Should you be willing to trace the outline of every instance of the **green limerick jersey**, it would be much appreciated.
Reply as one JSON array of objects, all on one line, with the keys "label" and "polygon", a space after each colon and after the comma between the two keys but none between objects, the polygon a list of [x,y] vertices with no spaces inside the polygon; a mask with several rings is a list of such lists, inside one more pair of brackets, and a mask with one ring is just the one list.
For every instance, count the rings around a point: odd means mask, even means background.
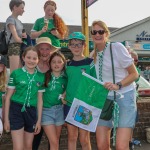
[{"label": "green limerick jersey", "polygon": [[43,88],[44,78],[44,74],[41,73],[37,71],[35,71],[36,73],[27,75],[27,72],[24,67],[13,71],[10,76],[10,78],[8,84],[8,88],[15,89],[15,91],[11,98],[12,101],[22,104],[26,104],[26,106],[28,102],[30,106],[34,106],[35,107],[37,106],[38,96],[38,92],[44,92],[44,86]]},{"label": "green limerick jersey", "polygon": [[[67,62],[66,71],[67,76],[68,78],[68,82],[66,92],[66,97],[67,105],[70,106],[71,106],[72,103],[76,93],[78,86],[80,82],[81,76],[83,71],[92,76],[96,78],[96,73],[93,59],[89,58],[85,58],[85,59],[78,61],[76,61],[72,60]],[[84,88],[83,91],[84,93]]]},{"label": "green limerick jersey", "polygon": [[65,75],[63,74],[58,77],[53,76],[55,75],[51,75],[51,79],[49,83],[48,82],[48,86],[49,87],[45,88],[45,92],[43,94],[43,107],[48,108],[52,107],[53,106],[62,104],[61,98],[60,100],[59,98],[60,94],[63,94],[66,88],[67,83],[67,79]]},{"label": "green limerick jersey", "polygon": [[0,90],[0,108],[2,108],[2,98],[5,94],[5,92],[1,92]]},{"label": "green limerick jersey", "polygon": [[[49,37],[51,39],[52,43],[52,45],[57,46],[55,47],[60,47],[60,42],[59,38],[58,38],[50,33],[50,30],[55,27],[54,22],[54,20],[53,19],[49,19],[48,27],[48,31],[40,35],[39,37]],[[31,31],[41,31],[44,25],[44,17],[37,19]]]}]

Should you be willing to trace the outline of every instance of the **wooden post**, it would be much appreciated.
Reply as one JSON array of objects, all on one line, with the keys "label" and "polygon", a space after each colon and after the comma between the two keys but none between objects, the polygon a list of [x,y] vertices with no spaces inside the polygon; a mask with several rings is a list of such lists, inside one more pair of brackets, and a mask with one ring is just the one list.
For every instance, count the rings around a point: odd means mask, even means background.
[{"label": "wooden post", "polygon": [[86,7],[86,0],[81,0],[81,8],[82,18],[81,16],[82,24],[82,33],[85,35],[86,39],[86,47],[84,51],[84,55],[88,57],[89,55],[89,34],[88,19],[88,9]]}]

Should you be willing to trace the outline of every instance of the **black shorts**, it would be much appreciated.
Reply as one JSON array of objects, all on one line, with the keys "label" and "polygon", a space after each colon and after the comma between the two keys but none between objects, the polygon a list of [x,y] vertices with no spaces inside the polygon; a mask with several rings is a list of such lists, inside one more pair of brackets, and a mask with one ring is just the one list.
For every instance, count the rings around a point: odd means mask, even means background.
[{"label": "black shorts", "polygon": [[37,119],[37,112],[36,107],[26,107],[26,111],[22,112],[21,111],[21,110],[23,106],[24,105],[15,102],[11,102],[10,107],[9,115],[10,123],[10,129],[13,130],[18,130],[24,127],[24,131],[31,133],[33,133],[34,132],[35,126]]}]

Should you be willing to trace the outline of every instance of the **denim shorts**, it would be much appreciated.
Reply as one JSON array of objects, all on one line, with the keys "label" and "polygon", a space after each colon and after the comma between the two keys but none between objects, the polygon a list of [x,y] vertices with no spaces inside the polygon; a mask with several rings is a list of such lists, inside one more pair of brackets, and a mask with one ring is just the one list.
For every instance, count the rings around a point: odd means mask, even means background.
[{"label": "denim shorts", "polygon": [[[136,120],[137,113],[136,96],[136,92],[135,90],[131,90],[131,91],[124,93],[123,92],[124,98],[119,99],[119,98],[118,94],[116,100],[119,106],[119,122],[118,127],[123,128],[134,128]],[[99,119],[97,127],[98,126],[105,126],[111,128],[113,127],[113,119],[112,119],[108,121],[104,121],[106,120]],[[113,100],[114,99],[113,96],[108,96],[108,98]]]},{"label": "denim shorts", "polygon": [[26,111],[22,112],[21,111],[23,105],[15,102],[11,102],[10,107],[9,115],[10,123],[10,129],[13,130],[18,130],[24,127],[24,129],[26,132],[33,133],[34,131],[35,126],[37,119],[36,111],[36,107],[31,107],[33,106],[27,107],[26,106]]},{"label": "denim shorts", "polygon": [[55,105],[57,106],[53,106],[50,108],[43,108],[42,113],[42,118],[41,125],[53,125],[51,124],[58,126],[63,125],[65,121],[64,120],[64,112],[63,105]]}]

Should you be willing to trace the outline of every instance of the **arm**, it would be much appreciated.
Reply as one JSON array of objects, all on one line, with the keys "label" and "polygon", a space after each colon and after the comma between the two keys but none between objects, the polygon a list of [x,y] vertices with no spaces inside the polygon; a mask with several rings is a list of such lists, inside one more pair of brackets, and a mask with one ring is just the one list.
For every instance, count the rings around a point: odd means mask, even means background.
[{"label": "arm", "polygon": [[49,31],[52,33],[50,34],[52,34],[58,38],[63,40],[65,38],[63,37],[59,34],[59,33],[57,29]]},{"label": "arm", "polygon": [[10,89],[8,88],[7,90],[5,102],[4,115],[5,113],[4,118],[4,128],[6,131],[7,132],[11,131],[10,130],[9,116],[10,100],[10,99],[14,91],[14,89]]},{"label": "arm", "polygon": [[40,132],[41,128],[41,122],[42,114],[43,102],[43,98],[42,100],[43,93],[42,92],[38,92],[38,109],[37,107],[38,111],[38,119],[36,124],[35,131],[34,130],[35,134],[38,134]]},{"label": "arm", "polygon": [[47,31],[47,27],[45,26],[41,29],[43,30],[37,31],[31,31],[31,35],[30,35],[32,39],[35,39],[39,37],[39,36]]},{"label": "arm", "polygon": [[8,27],[10,30],[12,34],[12,35],[17,43],[22,43],[22,39],[18,36],[15,26],[13,24],[9,24]]},{"label": "arm", "polygon": [[[128,76],[126,77],[121,81],[120,81],[122,85],[122,87],[128,86],[129,85],[133,82],[138,78],[138,73],[136,69],[134,64],[130,65],[130,66],[126,68],[128,72]],[[119,86],[110,82],[106,82],[104,85],[106,89],[107,88],[109,90],[119,90]]]}]

